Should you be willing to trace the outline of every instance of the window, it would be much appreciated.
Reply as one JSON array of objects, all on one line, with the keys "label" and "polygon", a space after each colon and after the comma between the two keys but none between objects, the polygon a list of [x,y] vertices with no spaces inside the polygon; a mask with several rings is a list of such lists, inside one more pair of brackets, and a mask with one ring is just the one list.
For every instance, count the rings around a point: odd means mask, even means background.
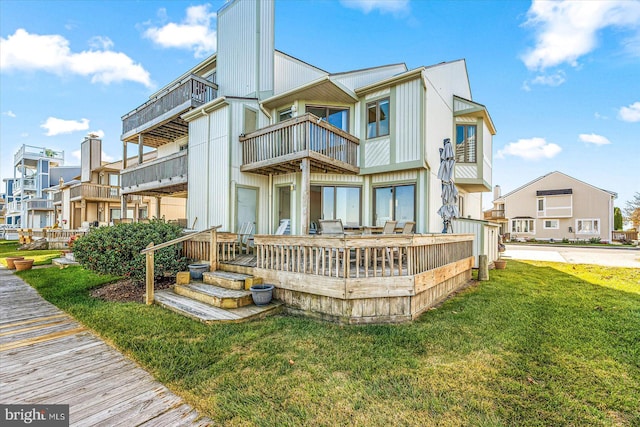
[{"label": "window", "polygon": [[374,220],[376,226],[382,226],[388,220],[395,220],[401,225],[408,221],[415,221],[415,184],[401,185],[385,187],[379,187],[374,189]]},{"label": "window", "polygon": [[244,108],[244,114],[243,133],[246,134],[253,132],[257,129],[257,112],[249,108]]},{"label": "window", "polygon": [[345,226],[359,226],[361,222],[361,187],[340,187],[326,186],[322,188],[322,219],[341,219]]},{"label": "window", "polygon": [[458,209],[459,217],[463,218],[464,216],[464,196],[460,195],[458,197]]},{"label": "window", "polygon": [[577,234],[599,234],[599,219],[577,219],[576,223]]},{"label": "window", "polygon": [[389,98],[387,98],[372,102],[367,104],[367,138],[374,138],[382,136],[389,135]]},{"label": "window", "polygon": [[320,118],[326,121],[336,127],[348,133],[349,128],[348,123],[349,109],[347,108],[328,107],[318,106],[306,106],[306,112],[311,113]]},{"label": "window", "polygon": [[513,219],[511,226],[511,233],[528,233],[535,234],[534,219]]},{"label": "window", "polygon": [[544,220],[544,229],[559,229],[559,220],[555,219],[553,220]]},{"label": "window", "polygon": [[109,181],[109,185],[112,186],[118,187],[119,185],[119,179],[120,175],[118,174],[109,174],[108,177]]},{"label": "window", "polygon": [[283,110],[278,113],[278,122],[281,122],[288,119],[292,118],[293,116],[292,108],[290,107],[289,109]]},{"label": "window", "polygon": [[538,199],[537,200],[537,208],[538,212],[544,212],[545,200],[542,198]]},{"label": "window", "polygon": [[477,130],[476,125],[456,125],[456,162],[465,163],[476,163],[476,136]]},{"label": "window", "polygon": [[140,207],[138,210],[138,218],[141,219],[147,219],[148,217],[148,211],[146,206],[144,207]]}]

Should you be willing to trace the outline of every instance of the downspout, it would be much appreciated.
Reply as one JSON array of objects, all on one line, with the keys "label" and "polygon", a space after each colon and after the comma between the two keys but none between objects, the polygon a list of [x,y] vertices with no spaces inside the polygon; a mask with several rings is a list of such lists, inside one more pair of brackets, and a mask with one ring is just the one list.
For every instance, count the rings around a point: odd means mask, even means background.
[{"label": "downspout", "polygon": [[210,158],[211,128],[210,119],[204,109],[203,107],[200,111],[203,117],[206,117],[207,121],[207,164],[206,171],[207,169],[206,178],[206,186],[205,186],[207,197],[205,197],[205,223],[203,229],[209,226],[209,221],[210,217],[209,207],[210,204],[208,198],[209,193],[210,177]]},{"label": "downspout", "polygon": [[270,234],[272,232],[273,220],[273,214],[274,216],[273,207],[273,174],[270,172],[268,180],[268,225],[267,229]]}]

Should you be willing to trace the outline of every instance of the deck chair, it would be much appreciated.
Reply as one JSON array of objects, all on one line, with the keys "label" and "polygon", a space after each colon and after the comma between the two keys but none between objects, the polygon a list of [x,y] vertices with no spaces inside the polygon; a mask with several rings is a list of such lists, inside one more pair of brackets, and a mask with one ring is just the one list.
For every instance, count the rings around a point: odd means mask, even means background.
[{"label": "deck chair", "polygon": [[382,234],[394,234],[397,222],[398,221],[391,221],[389,220],[385,222],[382,232]]},{"label": "deck chair", "polygon": [[413,234],[414,232],[415,222],[413,221],[409,221],[405,222],[402,228],[401,234]]},{"label": "deck chair", "polygon": [[344,228],[341,219],[336,219],[334,220],[319,220],[320,225],[320,229],[319,234],[327,236],[340,236],[340,237],[344,236]]},{"label": "deck chair", "polygon": [[274,234],[277,235],[284,235],[289,227],[290,221],[290,219],[283,219],[280,224],[278,228]]},{"label": "deck chair", "polygon": [[245,254],[248,254],[252,245],[253,241],[253,235],[255,227],[253,222],[248,221],[242,224],[239,229],[237,235],[238,233],[238,241],[240,249],[241,254],[244,248]]}]

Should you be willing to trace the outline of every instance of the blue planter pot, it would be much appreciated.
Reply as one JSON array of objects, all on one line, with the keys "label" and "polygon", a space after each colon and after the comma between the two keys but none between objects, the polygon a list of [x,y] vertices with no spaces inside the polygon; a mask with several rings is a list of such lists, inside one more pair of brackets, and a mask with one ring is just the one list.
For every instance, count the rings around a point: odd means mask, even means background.
[{"label": "blue planter pot", "polygon": [[207,263],[198,263],[194,264],[189,264],[188,266],[190,273],[191,279],[196,280],[202,280],[203,276],[203,273],[209,271],[209,264]]},{"label": "blue planter pot", "polygon": [[254,304],[259,306],[268,304],[271,302],[273,293],[274,285],[255,285],[250,288]]}]

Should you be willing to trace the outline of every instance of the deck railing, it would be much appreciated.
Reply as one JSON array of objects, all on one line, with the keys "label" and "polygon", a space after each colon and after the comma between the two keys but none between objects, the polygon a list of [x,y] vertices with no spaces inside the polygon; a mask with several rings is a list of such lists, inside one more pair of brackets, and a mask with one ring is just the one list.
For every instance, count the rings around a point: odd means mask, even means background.
[{"label": "deck railing", "polygon": [[85,199],[97,199],[117,201],[120,200],[120,188],[116,186],[103,185],[86,183],[83,183],[70,188],[70,199],[72,200],[80,198]]},{"label": "deck railing", "polygon": [[24,179],[19,179],[14,182],[14,192],[22,191],[27,190],[36,190],[37,188],[36,183],[36,179],[34,178],[22,178]]},{"label": "deck railing", "polygon": [[503,210],[490,210],[492,211],[488,211],[484,212],[484,219],[488,220],[491,219],[504,219],[505,217],[505,211]]},{"label": "deck railing", "polygon": [[27,210],[52,210],[53,208],[53,200],[48,200],[41,199],[37,200],[29,200],[25,201]]},{"label": "deck railing", "polygon": [[402,276],[413,276],[471,257],[473,253],[472,247],[473,235],[370,235],[339,237],[307,236],[284,236],[256,235],[254,239],[257,252],[257,268],[294,273],[298,273],[337,278],[360,278]]},{"label": "deck railing", "polygon": [[23,157],[44,157],[57,160],[64,161],[64,151],[59,151],[43,147],[39,147],[27,145],[23,145],[15,155],[14,158],[14,163],[18,164]]},{"label": "deck railing", "polygon": [[171,155],[135,166],[121,171],[121,179],[123,191],[133,187],[155,182],[159,183],[164,182],[168,185],[176,181],[173,179],[178,177],[182,180],[186,179],[188,168],[188,151],[185,150]]},{"label": "deck railing", "polygon": [[175,108],[186,104],[186,108],[196,107],[217,98],[217,85],[194,75],[190,75],[184,80],[169,88],[165,91],[122,117],[123,127],[123,135],[131,131],[150,122]]},{"label": "deck railing", "polygon": [[54,204],[58,204],[62,202],[62,192],[60,191],[56,191],[58,192],[53,193],[53,202]]},{"label": "deck railing", "polygon": [[613,231],[612,234],[612,240],[615,241],[623,242],[628,241],[638,240],[638,235],[640,234],[636,231]]},{"label": "deck railing", "polygon": [[[190,259],[205,261],[210,261],[210,239],[205,235],[199,235],[182,243],[182,255]],[[227,262],[235,260],[239,241],[237,234],[228,232],[217,232],[218,257],[218,261],[223,262]]]},{"label": "deck railing", "polygon": [[358,151],[359,139],[310,113],[301,116],[292,118],[241,137],[243,160],[243,165],[249,165],[281,158],[285,160],[293,158],[298,154],[307,155],[314,153],[325,156],[331,159],[343,162],[354,167],[358,167]]}]

